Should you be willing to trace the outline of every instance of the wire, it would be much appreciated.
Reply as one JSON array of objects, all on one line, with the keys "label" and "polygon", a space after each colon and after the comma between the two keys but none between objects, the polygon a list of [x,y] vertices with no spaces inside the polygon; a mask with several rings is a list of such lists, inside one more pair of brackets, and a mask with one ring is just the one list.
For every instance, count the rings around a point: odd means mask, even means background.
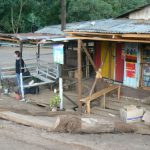
[{"label": "wire", "polygon": [[[79,67],[74,67],[72,68],[66,68],[68,69],[63,68],[61,69],[65,71],[70,70],[77,70],[78,68]],[[85,65],[81,67],[84,68],[88,66],[92,66],[91,63],[90,65]]]}]

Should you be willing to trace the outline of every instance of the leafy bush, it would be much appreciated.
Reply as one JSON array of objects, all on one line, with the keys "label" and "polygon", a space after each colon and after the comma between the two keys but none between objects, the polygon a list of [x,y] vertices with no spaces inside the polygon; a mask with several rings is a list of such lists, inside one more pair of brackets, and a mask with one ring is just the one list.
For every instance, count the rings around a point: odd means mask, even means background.
[{"label": "leafy bush", "polygon": [[55,95],[51,97],[50,102],[50,108],[57,107],[59,107],[60,102],[60,98],[59,94],[53,94]]}]

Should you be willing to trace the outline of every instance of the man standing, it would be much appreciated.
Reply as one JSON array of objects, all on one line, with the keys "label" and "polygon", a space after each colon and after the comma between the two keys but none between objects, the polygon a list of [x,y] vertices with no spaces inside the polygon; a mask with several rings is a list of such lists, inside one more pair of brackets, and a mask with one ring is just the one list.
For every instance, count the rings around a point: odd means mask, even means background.
[{"label": "man standing", "polygon": [[24,71],[24,63],[23,59],[20,58],[20,54],[21,55],[19,51],[15,51],[16,63],[15,62],[16,71],[16,75],[17,85],[19,89],[19,94],[22,94],[23,90],[24,89],[20,89],[23,88],[21,86],[23,82],[21,79],[21,76]]}]

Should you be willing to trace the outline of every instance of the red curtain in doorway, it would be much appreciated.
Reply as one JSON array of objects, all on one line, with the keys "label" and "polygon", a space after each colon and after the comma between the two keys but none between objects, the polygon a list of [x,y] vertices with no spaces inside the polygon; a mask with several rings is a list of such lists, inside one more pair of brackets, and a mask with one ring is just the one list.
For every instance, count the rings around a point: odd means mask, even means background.
[{"label": "red curtain in doorway", "polygon": [[124,74],[124,49],[123,51],[124,47],[124,43],[117,43],[116,48],[116,81],[121,82],[123,82]]}]

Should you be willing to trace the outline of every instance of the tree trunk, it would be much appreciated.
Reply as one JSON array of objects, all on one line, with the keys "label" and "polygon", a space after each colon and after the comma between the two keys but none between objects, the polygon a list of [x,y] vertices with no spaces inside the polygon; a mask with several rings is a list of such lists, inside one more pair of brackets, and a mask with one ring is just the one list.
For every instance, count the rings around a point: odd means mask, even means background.
[{"label": "tree trunk", "polygon": [[15,31],[14,21],[13,14],[13,8],[11,6],[11,21],[13,33],[15,33]]},{"label": "tree trunk", "polygon": [[62,115],[57,117],[54,129],[54,131],[61,132],[85,133],[93,133],[91,134],[98,133],[108,133],[121,132],[126,133],[135,132],[137,130],[136,126],[120,122],[116,122],[111,120],[105,119],[107,118],[85,117],[74,116],[68,115]]}]

